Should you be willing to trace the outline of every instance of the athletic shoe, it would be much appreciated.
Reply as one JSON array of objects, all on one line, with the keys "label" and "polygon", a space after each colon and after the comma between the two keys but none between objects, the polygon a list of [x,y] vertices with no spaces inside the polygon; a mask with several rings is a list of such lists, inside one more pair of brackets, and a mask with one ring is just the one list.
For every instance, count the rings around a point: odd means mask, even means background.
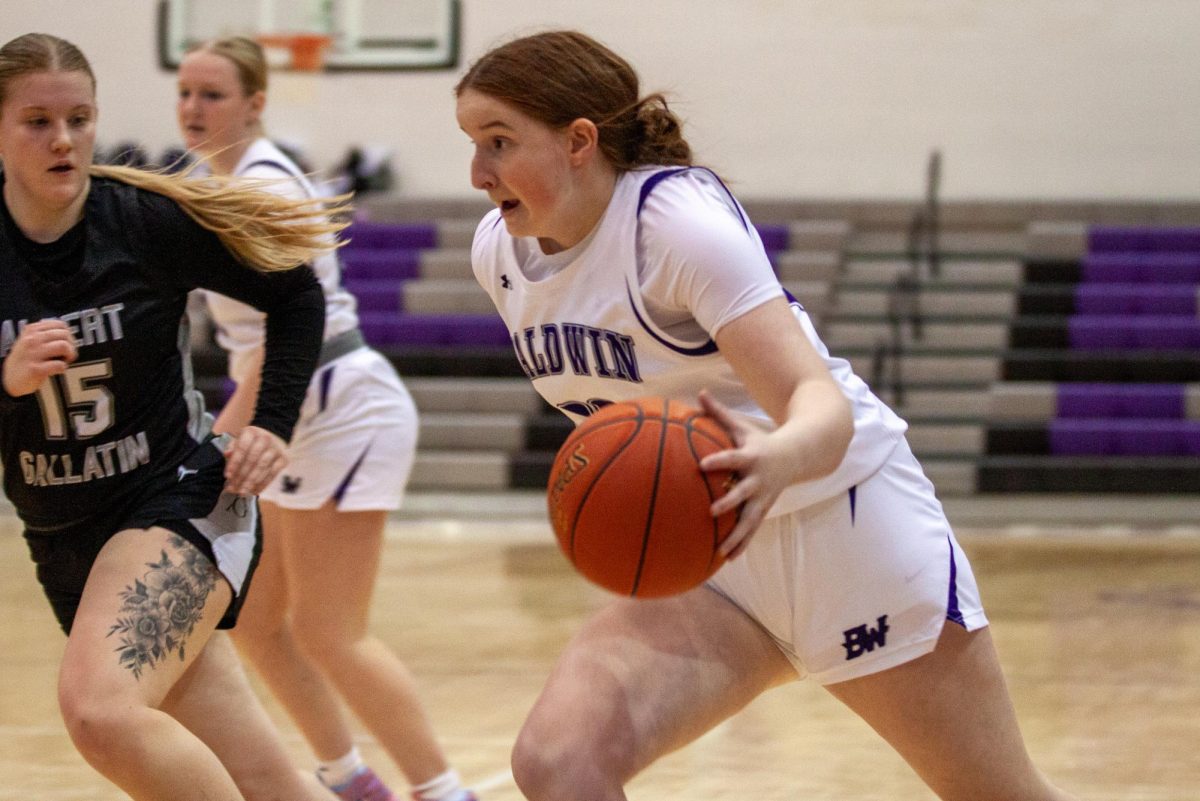
[{"label": "athletic shoe", "polygon": [[348,783],[328,788],[343,801],[399,801],[398,797],[389,789],[371,768],[366,767],[356,773]]}]

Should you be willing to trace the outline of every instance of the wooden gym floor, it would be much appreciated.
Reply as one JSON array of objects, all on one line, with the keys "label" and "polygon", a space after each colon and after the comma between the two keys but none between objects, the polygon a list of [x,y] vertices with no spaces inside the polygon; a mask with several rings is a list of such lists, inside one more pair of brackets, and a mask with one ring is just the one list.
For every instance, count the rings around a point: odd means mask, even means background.
[{"label": "wooden gym floor", "polygon": [[[1038,764],[1063,787],[1090,801],[1194,801],[1200,797],[1200,529],[1189,525],[1120,529],[1028,526],[1016,529],[972,523],[958,532],[972,560],[1030,750]],[[392,521],[376,598],[374,628],[412,667],[452,762],[485,801],[510,801],[521,798],[507,769],[510,745],[557,653],[581,620],[605,599],[569,570],[534,506],[529,514],[501,514],[489,522],[481,514],[409,513]],[[798,683],[772,691],[698,742],[653,766],[630,785],[630,798],[880,801],[927,801],[933,797],[864,724],[811,683]],[[61,726],[55,703],[56,666],[64,644],[35,580],[15,516],[0,506],[0,678],[0,801],[109,801],[125,798],[78,758]],[[399,791],[405,785],[368,735],[361,733],[360,748]],[[293,727],[267,699],[300,766],[312,760]]]}]

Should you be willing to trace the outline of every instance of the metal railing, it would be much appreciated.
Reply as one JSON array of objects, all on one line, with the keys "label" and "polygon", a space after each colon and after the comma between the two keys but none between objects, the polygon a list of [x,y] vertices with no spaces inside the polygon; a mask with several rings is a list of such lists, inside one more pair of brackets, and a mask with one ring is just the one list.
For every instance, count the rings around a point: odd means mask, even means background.
[{"label": "metal railing", "polygon": [[872,386],[881,392],[890,389],[890,403],[903,407],[907,390],[903,367],[906,327],[915,342],[923,339],[924,321],[921,305],[921,290],[927,278],[939,278],[941,273],[940,224],[941,151],[933,150],[927,165],[925,198],[923,204],[917,209],[909,226],[906,247],[908,269],[899,273],[888,292],[886,312],[889,335],[877,341],[872,361]]}]

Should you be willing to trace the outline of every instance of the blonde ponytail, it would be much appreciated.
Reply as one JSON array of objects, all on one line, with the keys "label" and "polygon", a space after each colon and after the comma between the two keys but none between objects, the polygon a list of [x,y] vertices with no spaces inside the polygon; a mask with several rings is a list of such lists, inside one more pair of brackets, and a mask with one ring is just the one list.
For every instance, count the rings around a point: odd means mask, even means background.
[{"label": "blonde ponytail", "polygon": [[349,225],[349,194],[328,198],[286,198],[265,189],[277,181],[225,176],[190,177],[189,171],[170,173],[110,165],[91,165],[90,175],[115,180],[168,197],[201,226],[217,235],[225,246],[244,264],[264,272],[290,269],[313,261],[317,256],[344,245],[335,235]]}]

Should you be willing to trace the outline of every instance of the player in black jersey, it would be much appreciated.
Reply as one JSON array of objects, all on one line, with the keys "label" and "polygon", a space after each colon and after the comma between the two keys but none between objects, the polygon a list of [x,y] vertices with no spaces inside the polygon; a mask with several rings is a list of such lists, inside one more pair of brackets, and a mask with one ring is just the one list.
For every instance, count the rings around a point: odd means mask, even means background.
[{"label": "player in black jersey", "polygon": [[[67,729],[84,759],[135,799],[328,799],[291,767],[276,733],[252,693],[226,638],[213,632],[233,625],[260,550],[254,495],[277,474],[321,345],[324,314],[323,293],[306,263],[327,247],[321,238],[338,228],[309,201],[290,201],[213,179],[199,181],[91,164],[95,137],[95,78],[84,56],[68,41],[31,33],[0,46],[0,442],[5,492],[17,508],[42,586],[67,637],[57,693]],[[216,438],[191,379],[185,309],[188,290],[209,287],[267,312],[262,388],[251,424],[234,437]]]}]

